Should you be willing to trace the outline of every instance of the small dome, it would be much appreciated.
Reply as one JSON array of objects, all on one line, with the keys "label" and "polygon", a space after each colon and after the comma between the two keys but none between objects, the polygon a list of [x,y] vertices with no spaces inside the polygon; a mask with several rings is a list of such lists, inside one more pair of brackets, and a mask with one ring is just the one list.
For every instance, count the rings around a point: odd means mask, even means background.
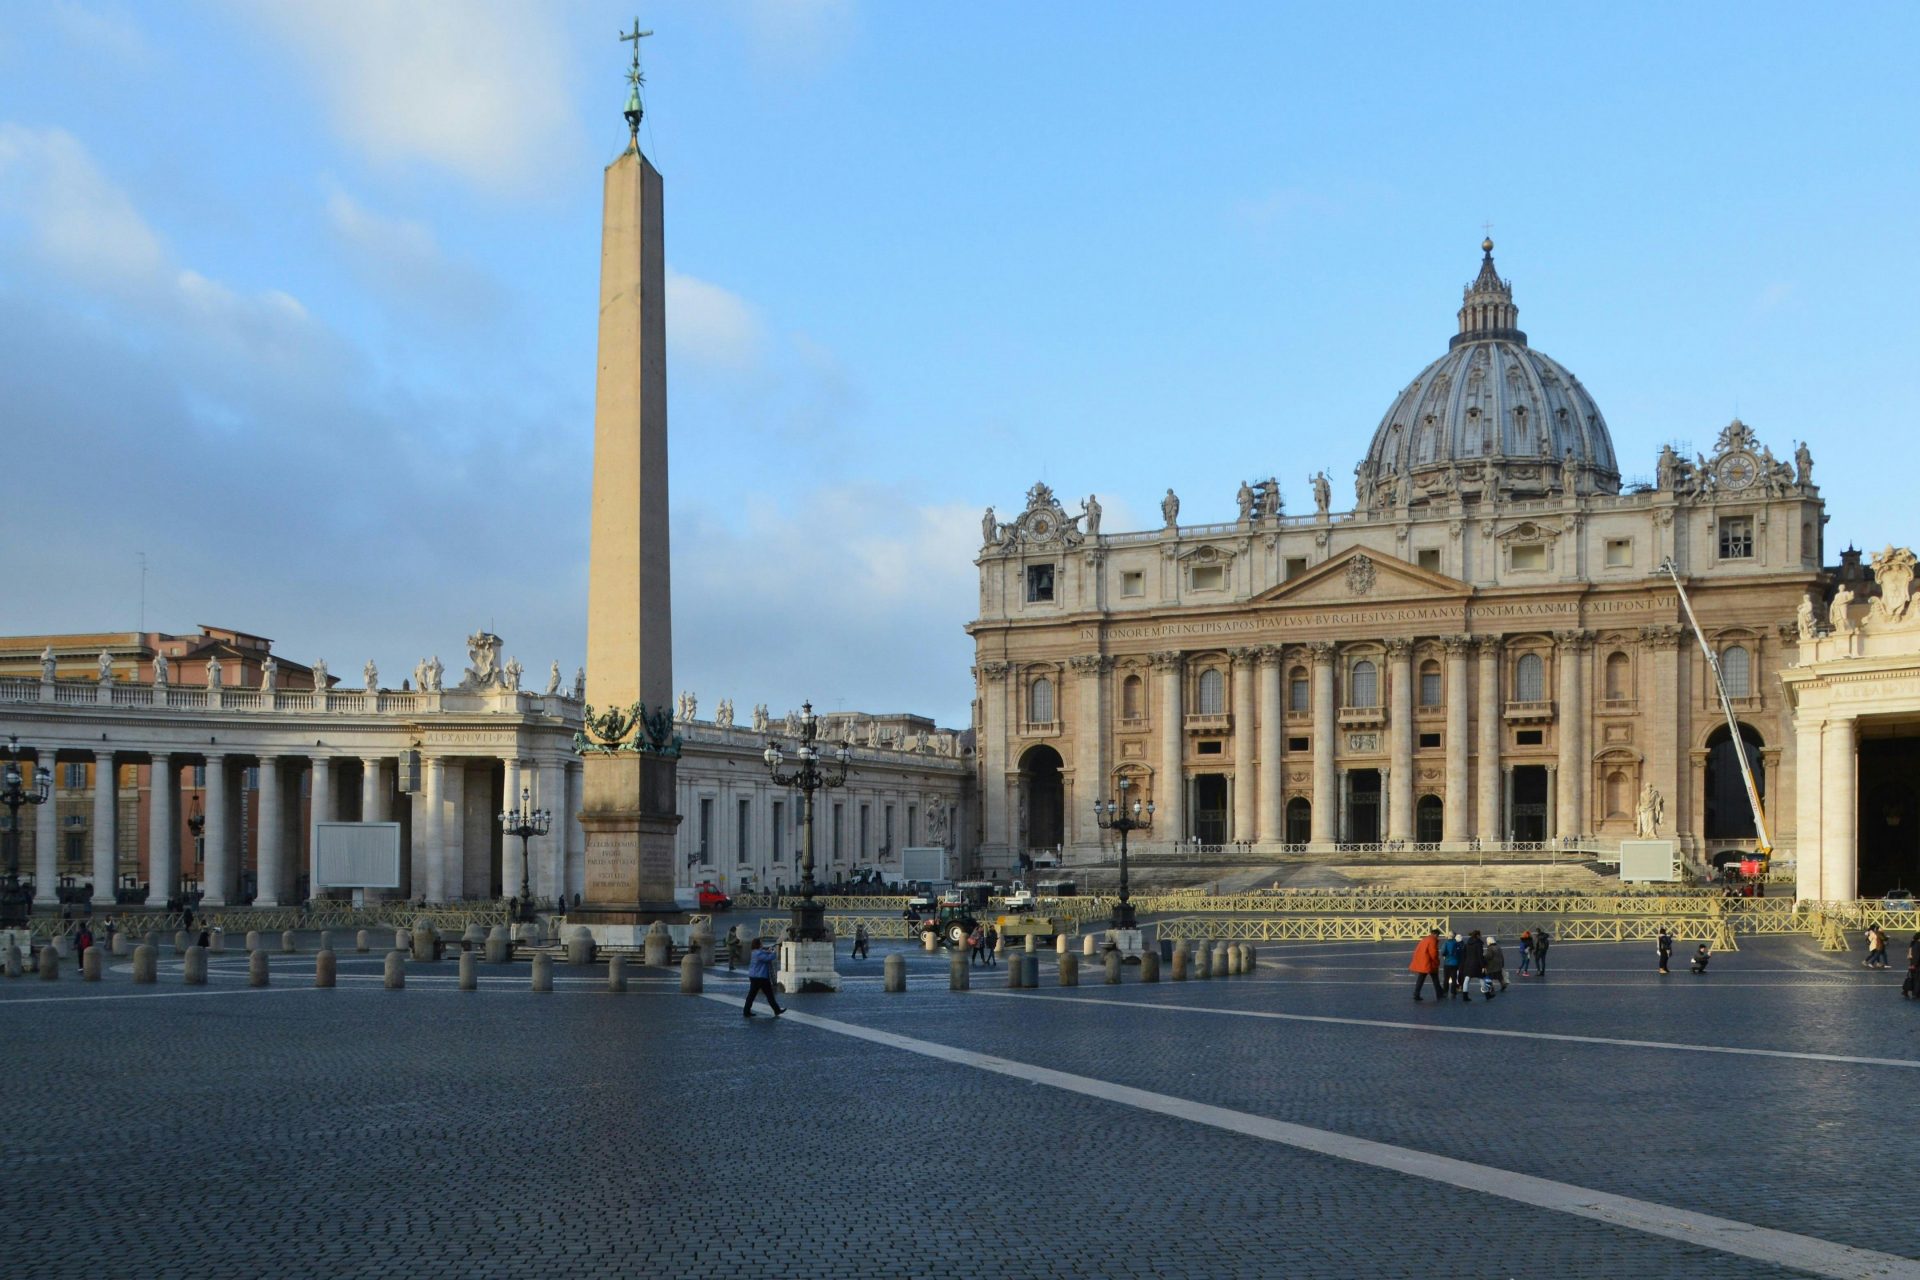
[{"label": "small dome", "polygon": [[1518,324],[1510,283],[1498,278],[1487,239],[1480,274],[1465,290],[1458,328],[1446,354],[1425,368],[1395,400],[1377,428],[1367,458],[1356,468],[1356,491],[1362,508],[1457,491],[1492,496],[1529,497],[1566,491],[1618,493],[1619,474],[1611,439],[1600,410],[1577,378],[1557,362],[1530,347]]}]

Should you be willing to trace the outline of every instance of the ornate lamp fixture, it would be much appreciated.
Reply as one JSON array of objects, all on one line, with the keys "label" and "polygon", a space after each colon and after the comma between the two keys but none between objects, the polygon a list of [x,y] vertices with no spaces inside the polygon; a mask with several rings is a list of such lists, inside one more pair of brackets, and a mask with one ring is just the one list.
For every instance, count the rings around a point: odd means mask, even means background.
[{"label": "ornate lamp fixture", "polygon": [[817,742],[819,723],[808,701],[802,707],[800,740],[794,750],[798,767],[782,771],[787,756],[777,741],[770,740],[763,756],[775,784],[799,790],[802,795],[802,901],[792,909],[792,936],[794,941],[819,941],[825,938],[824,910],[815,900],[813,821],[814,796],[817,791],[838,788],[846,783],[852,752],[844,742],[831,754],[835,770],[823,767],[823,754]]},{"label": "ornate lamp fixture", "polygon": [[550,830],[551,812],[544,809],[534,809],[531,804],[530,790],[523,787],[519,807],[502,812],[499,817],[503,834],[520,838],[522,842],[522,883],[520,887],[518,903],[518,918],[524,921],[532,919],[529,843],[533,836],[546,836]]},{"label": "ornate lamp fixture", "polygon": [[44,763],[36,765],[30,777],[23,775],[19,761],[17,736],[9,735],[5,770],[0,772],[0,802],[7,806],[9,816],[7,869],[0,887],[0,926],[25,926],[30,918],[32,893],[19,882],[19,854],[21,837],[19,811],[23,805],[39,805],[48,802],[52,792],[52,769]]},{"label": "ornate lamp fixture", "polygon": [[1110,915],[1109,926],[1111,930],[1135,930],[1137,926],[1135,910],[1131,903],[1128,873],[1128,836],[1133,830],[1151,830],[1155,806],[1151,800],[1143,803],[1137,798],[1129,799],[1131,780],[1123,775],[1118,779],[1119,799],[1095,800],[1094,807],[1097,824],[1102,829],[1118,831],[1120,835],[1119,873],[1120,879],[1118,901]]}]

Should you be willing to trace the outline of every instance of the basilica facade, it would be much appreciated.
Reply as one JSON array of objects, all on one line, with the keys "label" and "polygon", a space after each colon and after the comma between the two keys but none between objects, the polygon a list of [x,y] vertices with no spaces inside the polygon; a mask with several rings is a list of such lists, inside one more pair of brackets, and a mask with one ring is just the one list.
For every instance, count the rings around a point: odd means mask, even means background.
[{"label": "basilica facade", "polygon": [[1239,484],[1233,521],[1183,525],[1177,494],[1164,495],[1162,528],[1108,533],[1095,497],[1071,513],[1045,484],[1034,485],[1014,519],[983,518],[975,641],[975,724],[984,867],[1057,848],[1068,861],[1109,859],[1093,803],[1125,793],[1155,802],[1149,843],[1247,844],[1256,852],[1334,853],[1344,847],[1457,853],[1515,844],[1608,849],[1637,832],[1671,839],[1696,862],[1752,847],[1756,829],[1712,672],[1661,564],[1672,559],[1722,673],[1778,848],[1790,855],[1797,832],[1790,722],[1776,674],[1798,647],[1795,618],[1810,593],[1821,598],[1823,506],[1806,445],[1764,440],[1738,420],[1718,432],[1712,452],[1647,458],[1653,481],[1626,485],[1602,411],[1572,372],[1531,346],[1487,241],[1446,350],[1393,398],[1355,472],[1353,509],[1336,512],[1325,473],[1311,478],[1313,511],[1286,514],[1273,479]]}]

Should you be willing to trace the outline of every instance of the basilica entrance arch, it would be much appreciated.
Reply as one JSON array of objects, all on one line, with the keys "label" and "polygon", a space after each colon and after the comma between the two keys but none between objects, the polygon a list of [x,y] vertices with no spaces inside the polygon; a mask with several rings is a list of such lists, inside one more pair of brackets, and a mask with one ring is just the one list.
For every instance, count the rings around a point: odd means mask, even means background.
[{"label": "basilica entrance arch", "polygon": [[1920,793],[1914,782],[1920,775],[1920,725],[1909,723],[1888,725],[1868,721],[1860,724],[1858,741],[1857,894],[1864,898],[1880,897],[1892,888],[1920,889]]},{"label": "basilica entrance arch", "polygon": [[1062,774],[1063,760],[1056,749],[1041,743],[1028,749],[1020,759],[1021,816],[1020,845],[1025,850],[1052,850],[1064,843],[1064,790]]},{"label": "basilica entrance arch", "polygon": [[[1729,730],[1723,726],[1714,730],[1705,741],[1708,754],[1704,773],[1703,834],[1706,839],[1754,839],[1757,835],[1752,809],[1740,769],[1739,755]],[[1759,796],[1764,803],[1766,796],[1766,778],[1761,753],[1764,742],[1758,731],[1743,723],[1740,727],[1741,737]]]}]

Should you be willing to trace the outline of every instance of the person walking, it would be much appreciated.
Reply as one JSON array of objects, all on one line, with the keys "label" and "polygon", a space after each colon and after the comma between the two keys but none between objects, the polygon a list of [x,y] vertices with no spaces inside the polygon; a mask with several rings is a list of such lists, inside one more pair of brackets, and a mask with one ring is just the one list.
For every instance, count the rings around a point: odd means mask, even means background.
[{"label": "person walking", "polygon": [[1534,934],[1534,957],[1535,965],[1538,975],[1543,977],[1547,975],[1547,955],[1551,940],[1550,935],[1543,925]]},{"label": "person walking", "polygon": [[1868,953],[1862,967],[1887,968],[1886,951],[1887,942],[1885,932],[1876,925],[1868,927],[1866,938]]},{"label": "person walking", "polygon": [[853,944],[850,958],[870,958],[869,951],[869,934],[866,924],[862,921],[856,923],[853,939]]},{"label": "person walking", "polygon": [[997,950],[999,943],[999,935],[997,929],[989,924],[984,931],[983,942],[986,958],[985,964],[989,967],[997,967]]},{"label": "person walking", "polygon": [[784,1009],[778,1002],[773,983],[774,953],[763,946],[762,940],[756,937],[753,941],[751,953],[748,958],[749,991],[743,1011],[743,1017],[756,1017],[752,1007],[756,997],[764,994],[776,1017],[783,1013]]},{"label": "person walking", "polygon": [[1462,981],[1461,998],[1463,1002],[1471,1002],[1471,994],[1466,985],[1475,979],[1481,980],[1484,994],[1491,998],[1485,983],[1486,975],[1484,953],[1484,944],[1479,930],[1471,930],[1461,945],[1460,970]]},{"label": "person walking", "polygon": [[1438,948],[1442,979],[1442,998],[1459,995],[1459,956],[1461,937],[1458,933],[1441,938]]},{"label": "person walking", "polygon": [[1673,937],[1663,924],[1658,931],[1656,943],[1658,972],[1662,974],[1669,974],[1669,965],[1673,944]]},{"label": "person walking", "polygon": [[1531,968],[1533,944],[1533,934],[1530,928],[1520,934],[1518,946],[1519,964],[1517,976],[1528,976]]},{"label": "person walking", "polygon": [[1920,999],[1920,932],[1916,932],[1907,951],[1907,975],[1902,988],[1902,997],[1910,999]]},{"label": "person walking", "polygon": [[729,972],[735,971],[739,962],[744,958],[744,944],[740,934],[740,929],[737,924],[729,928],[726,945]]},{"label": "person walking", "polygon": [[971,953],[970,965],[977,965],[985,964],[985,953],[984,928],[977,924],[968,936],[965,944]]},{"label": "person walking", "polygon": [[1489,935],[1485,940],[1484,963],[1486,976],[1483,982],[1483,994],[1490,1000],[1496,993],[1494,986],[1497,981],[1500,992],[1506,990],[1509,984],[1505,972],[1505,957],[1495,938]]},{"label": "person walking", "polygon": [[1440,952],[1439,929],[1433,927],[1417,944],[1408,968],[1417,975],[1413,997],[1416,1002],[1422,1001],[1422,989],[1429,981],[1433,985],[1436,1001],[1444,1000],[1446,993],[1440,978]]},{"label": "person walking", "polygon": [[75,958],[77,962],[84,962],[86,952],[93,944],[93,937],[90,925],[83,921],[76,936],[76,947]]}]

